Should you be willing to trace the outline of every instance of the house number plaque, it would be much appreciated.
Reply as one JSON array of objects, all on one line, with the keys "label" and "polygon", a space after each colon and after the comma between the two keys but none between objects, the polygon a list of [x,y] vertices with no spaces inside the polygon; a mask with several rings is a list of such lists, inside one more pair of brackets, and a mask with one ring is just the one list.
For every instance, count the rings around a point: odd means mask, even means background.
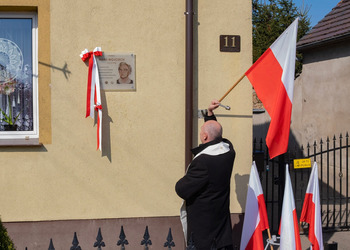
[{"label": "house number plaque", "polygon": [[240,52],[241,43],[240,40],[240,36],[238,35],[220,35],[220,51],[223,52]]}]

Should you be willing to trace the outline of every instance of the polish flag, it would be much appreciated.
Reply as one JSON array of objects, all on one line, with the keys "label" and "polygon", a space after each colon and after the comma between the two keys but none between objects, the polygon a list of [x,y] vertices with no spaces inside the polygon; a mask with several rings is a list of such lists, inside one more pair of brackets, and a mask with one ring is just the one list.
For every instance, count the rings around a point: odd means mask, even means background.
[{"label": "polish flag", "polygon": [[299,226],[297,216],[294,199],[290,176],[288,168],[288,163],[286,166],[285,184],[283,201],[281,218],[279,234],[280,234],[280,249],[282,250],[286,249],[287,250],[301,250],[301,244],[299,230]]},{"label": "polish flag", "polygon": [[262,236],[262,231],[269,228],[265,202],[261,185],[258,173],[255,162],[253,162],[250,174],[249,182],[248,187],[244,221],[242,234],[241,241],[240,249],[247,249],[251,250],[260,249],[264,249],[263,237]]},{"label": "polish flag", "polygon": [[271,118],[270,124],[266,139],[266,143],[269,149],[270,159],[286,152],[288,147],[289,134],[292,106],[294,82],[296,51],[296,42],[298,23],[298,17],[278,38],[248,70],[245,74],[253,86],[258,96]]},{"label": "polish flag", "polygon": [[323,248],[322,225],[321,215],[320,196],[319,189],[318,170],[317,163],[315,162],[310,176],[307,188],[305,197],[302,211],[300,221],[309,223],[309,239],[312,245],[312,250],[321,250],[325,248]]}]

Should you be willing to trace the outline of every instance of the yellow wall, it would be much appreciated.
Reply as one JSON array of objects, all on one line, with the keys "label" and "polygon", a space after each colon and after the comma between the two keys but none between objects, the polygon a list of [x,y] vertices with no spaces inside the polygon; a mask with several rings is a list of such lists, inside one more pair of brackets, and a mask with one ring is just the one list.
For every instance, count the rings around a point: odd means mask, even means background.
[{"label": "yellow wall", "polygon": [[[40,108],[51,109],[51,113],[45,113],[45,119],[51,120],[50,136],[52,140],[41,147],[0,147],[1,165],[0,190],[7,190],[0,195],[0,214],[3,221],[24,221],[162,216],[178,215],[181,201],[174,192],[174,184],[184,174],[185,164],[185,18],[185,1],[140,0],[107,0],[103,1],[87,0],[50,0],[50,35],[46,38],[51,47],[50,58],[44,63],[52,65],[50,80],[51,94],[38,101]],[[205,109],[213,97],[219,99],[244,72],[251,64],[251,2],[222,0],[219,5],[213,1],[202,1],[198,3],[198,41],[195,76],[195,99],[199,109]],[[78,56],[84,48],[91,50],[100,45],[105,52],[132,53],[136,55],[136,91],[102,92],[103,114],[103,152],[96,151],[96,126],[91,118],[85,118],[86,87],[88,67]],[[245,79],[223,102],[231,106],[231,111],[220,110],[218,119],[223,124],[225,136],[234,143],[237,153],[237,158],[233,175],[231,212],[242,212],[241,202],[236,201],[241,192],[246,194],[246,181],[243,189],[236,189],[235,177],[248,174],[251,166],[251,109],[251,87]],[[219,53],[219,38],[221,34],[241,35],[241,53]],[[8,1],[0,0],[0,4],[8,3],[23,4],[44,5],[46,1]],[[66,64],[70,73],[67,78],[56,67],[61,68]],[[47,73],[39,75],[39,84],[46,78]],[[41,28],[39,16],[39,33]]]},{"label": "yellow wall", "polygon": [[[198,103],[199,109],[206,109],[211,99],[215,98],[219,100],[238,80],[251,65],[252,61],[251,53],[252,49],[251,14],[251,2],[239,1],[223,1],[220,5],[215,1],[201,1],[198,6],[198,20],[199,22],[198,31]],[[216,112],[218,121],[223,125],[223,136],[229,139],[234,145],[236,152],[236,158],[232,175],[231,212],[236,213],[242,212],[245,205],[246,190],[252,161],[251,153],[252,149],[252,104],[251,85],[245,77],[224,99],[222,103],[231,107],[230,112],[220,107]],[[241,39],[241,53],[225,53],[219,51],[219,35],[240,35]],[[203,122],[198,120],[198,130]]]}]

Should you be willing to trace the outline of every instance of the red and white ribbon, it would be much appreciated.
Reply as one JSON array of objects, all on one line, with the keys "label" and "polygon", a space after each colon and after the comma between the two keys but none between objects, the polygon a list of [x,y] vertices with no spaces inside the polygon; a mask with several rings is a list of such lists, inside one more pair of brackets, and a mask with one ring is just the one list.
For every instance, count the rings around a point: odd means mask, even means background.
[{"label": "red and white ribbon", "polygon": [[99,73],[97,64],[95,56],[102,56],[102,52],[100,47],[96,47],[91,53],[86,49],[79,55],[84,62],[89,59],[89,68],[88,77],[87,90],[86,113],[86,117],[90,116],[90,117],[94,118],[94,113],[96,109],[98,114],[97,121],[97,149],[102,150],[102,110],[101,99],[100,86]]}]

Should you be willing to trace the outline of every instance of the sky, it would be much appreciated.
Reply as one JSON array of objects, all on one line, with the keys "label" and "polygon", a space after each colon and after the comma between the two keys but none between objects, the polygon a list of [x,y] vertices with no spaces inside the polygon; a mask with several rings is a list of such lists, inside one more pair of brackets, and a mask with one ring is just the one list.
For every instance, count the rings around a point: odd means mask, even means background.
[{"label": "sky", "polygon": [[303,6],[303,3],[309,10],[308,15],[310,18],[311,23],[311,27],[314,27],[319,21],[325,17],[325,15],[329,13],[340,1],[341,0],[293,0],[293,1],[298,9],[299,8]]}]

